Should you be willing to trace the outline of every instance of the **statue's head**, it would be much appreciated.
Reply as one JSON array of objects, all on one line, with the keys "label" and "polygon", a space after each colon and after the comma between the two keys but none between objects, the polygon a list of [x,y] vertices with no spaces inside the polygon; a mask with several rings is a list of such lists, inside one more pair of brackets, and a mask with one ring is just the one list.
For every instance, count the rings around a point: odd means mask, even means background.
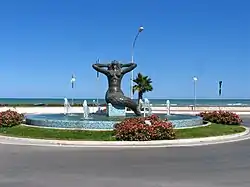
[{"label": "statue's head", "polygon": [[121,69],[121,65],[118,61],[114,60],[114,62],[113,60],[109,66],[108,65],[108,70],[120,70]]}]

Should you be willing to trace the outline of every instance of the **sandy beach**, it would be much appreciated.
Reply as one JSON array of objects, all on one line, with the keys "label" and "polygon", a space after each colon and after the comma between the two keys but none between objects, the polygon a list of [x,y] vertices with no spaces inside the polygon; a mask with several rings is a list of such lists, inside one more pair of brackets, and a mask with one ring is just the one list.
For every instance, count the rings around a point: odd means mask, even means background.
[{"label": "sandy beach", "polygon": [[[234,112],[238,114],[250,114],[250,107],[196,107],[195,111],[193,108],[189,107],[171,107],[171,113],[182,114],[194,114],[202,111],[206,111],[223,110]],[[0,107],[0,112],[8,110],[8,109],[17,111],[17,112],[26,114],[30,114],[49,113],[64,113],[64,107]],[[158,113],[166,113],[167,110],[166,107],[152,107],[153,112]],[[72,107],[70,110],[71,113],[82,113],[83,111],[82,107]],[[90,113],[96,112],[99,109],[96,107],[89,107]],[[102,110],[106,107],[101,107]],[[127,112],[131,113],[131,110]]]}]

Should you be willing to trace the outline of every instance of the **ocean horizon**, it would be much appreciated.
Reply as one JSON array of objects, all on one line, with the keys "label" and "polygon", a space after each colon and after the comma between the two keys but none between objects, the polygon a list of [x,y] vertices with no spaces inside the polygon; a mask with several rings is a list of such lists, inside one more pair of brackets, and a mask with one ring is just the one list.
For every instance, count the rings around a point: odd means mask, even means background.
[{"label": "ocean horizon", "polygon": [[[196,99],[196,105],[199,106],[228,106],[241,107],[245,107],[249,106],[250,108],[250,99],[224,99],[226,98],[220,99],[213,99],[210,98],[206,99]],[[33,105],[40,104],[63,104],[64,102],[64,98],[0,98],[0,104],[35,104]],[[171,104],[171,106],[187,106],[194,105],[195,101],[194,99],[159,99],[151,98],[153,99],[149,99],[150,103],[154,106],[163,106],[165,105],[167,100],[169,100]],[[87,100],[87,103],[93,104],[94,103],[104,104],[105,100],[104,99],[94,98],[74,98],[73,101],[76,105],[84,102],[82,101]],[[72,98],[68,98],[69,102],[72,103]]]}]

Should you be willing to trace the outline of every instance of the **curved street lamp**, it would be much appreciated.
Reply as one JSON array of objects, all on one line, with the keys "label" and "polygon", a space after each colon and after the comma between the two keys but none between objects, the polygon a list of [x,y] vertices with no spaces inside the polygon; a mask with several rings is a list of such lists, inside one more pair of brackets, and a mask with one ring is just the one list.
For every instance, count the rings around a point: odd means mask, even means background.
[{"label": "curved street lamp", "polygon": [[[144,29],[144,27],[142,26],[140,26],[136,35],[133,41],[132,46],[131,61],[133,64],[134,62],[134,50],[137,39],[139,35]],[[130,92],[130,98],[133,99],[133,84],[134,74],[134,70],[132,70],[131,73]]]}]

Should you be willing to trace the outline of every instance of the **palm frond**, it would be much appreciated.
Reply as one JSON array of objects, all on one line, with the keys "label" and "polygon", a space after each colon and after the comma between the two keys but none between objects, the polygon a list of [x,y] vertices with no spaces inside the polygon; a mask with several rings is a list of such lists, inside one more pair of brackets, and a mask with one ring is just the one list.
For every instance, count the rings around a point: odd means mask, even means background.
[{"label": "palm frond", "polygon": [[152,82],[151,78],[147,77],[149,76],[144,76],[140,73],[138,73],[136,78],[132,81],[137,84],[133,86],[133,93],[137,91],[138,93],[140,92],[142,94],[146,92],[154,90],[153,89],[153,88],[151,84]]}]

